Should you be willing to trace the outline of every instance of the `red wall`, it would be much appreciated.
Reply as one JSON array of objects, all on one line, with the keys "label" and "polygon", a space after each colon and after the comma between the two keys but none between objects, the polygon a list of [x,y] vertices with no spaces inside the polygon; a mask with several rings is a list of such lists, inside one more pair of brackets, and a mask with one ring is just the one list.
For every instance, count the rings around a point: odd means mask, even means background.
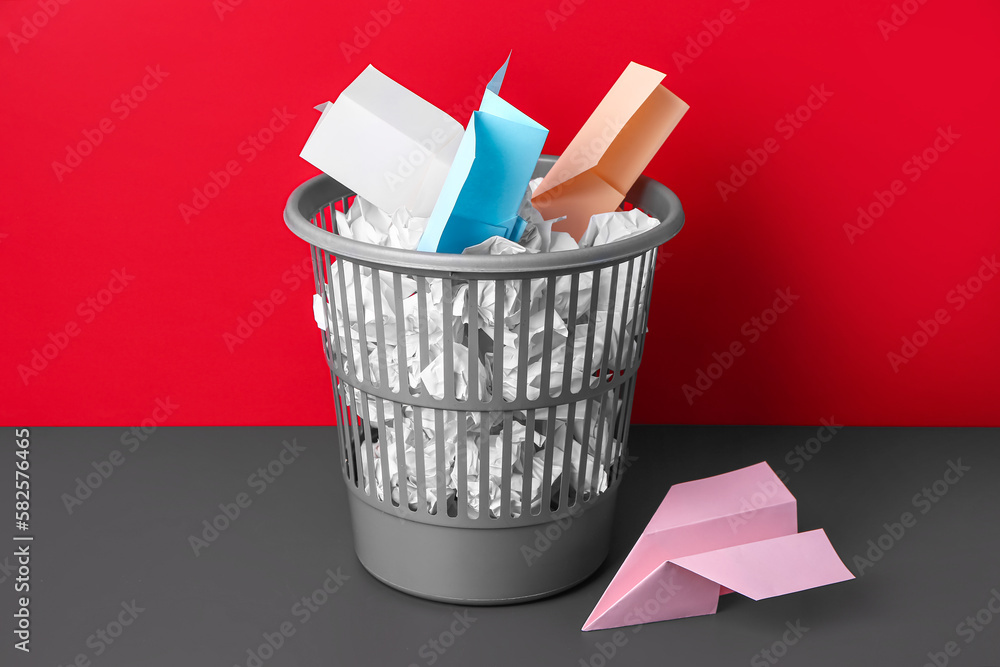
[{"label": "red wall", "polygon": [[[280,214],[289,191],[315,171],[297,156],[317,116],[311,106],[336,96],[369,62],[465,122],[477,100],[464,101],[514,47],[504,96],[551,130],[545,152],[559,153],[630,59],[666,71],[666,82],[692,109],[646,171],[678,192],[688,219],[657,273],[649,335],[633,419],[638,422],[793,423],[1000,425],[1000,282],[982,262],[1000,251],[997,205],[1000,8],[992,1],[817,3],[708,0],[613,3],[598,0],[461,3],[470,14],[410,0],[367,3],[151,2],[19,0],[0,3],[3,158],[0,162],[4,209],[0,221],[2,421],[32,424],[132,424],[149,418],[171,424],[329,424],[334,418],[329,380],[311,313],[306,245],[286,230]],[[282,301],[248,339],[226,345],[240,319],[273,295]],[[194,200],[228,166],[234,172],[208,201]],[[787,311],[771,319],[777,289],[795,297]],[[732,174],[750,155],[764,162],[742,181]],[[742,351],[725,369],[710,364],[733,346]],[[874,215],[856,230],[860,206]],[[86,156],[66,156],[81,141]],[[773,322],[765,332],[752,318]],[[205,209],[185,216],[182,205]]]}]

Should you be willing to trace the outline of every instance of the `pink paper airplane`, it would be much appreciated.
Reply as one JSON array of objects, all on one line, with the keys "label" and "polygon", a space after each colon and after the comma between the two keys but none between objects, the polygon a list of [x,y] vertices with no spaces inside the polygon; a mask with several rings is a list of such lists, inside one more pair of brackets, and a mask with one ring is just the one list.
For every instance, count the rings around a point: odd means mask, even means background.
[{"label": "pink paper airplane", "polygon": [[837,555],[823,529],[797,533],[796,500],[765,461],[733,472],[672,486],[582,629],[588,631],[716,613],[719,595],[735,591],[756,601],[855,578]]}]

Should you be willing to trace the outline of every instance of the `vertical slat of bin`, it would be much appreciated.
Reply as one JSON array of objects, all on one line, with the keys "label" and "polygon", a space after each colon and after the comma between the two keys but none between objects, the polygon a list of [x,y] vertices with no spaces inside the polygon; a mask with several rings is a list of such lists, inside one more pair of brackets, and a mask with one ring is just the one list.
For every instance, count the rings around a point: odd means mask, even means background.
[{"label": "vertical slat of bin", "polygon": [[502,415],[502,447],[500,460],[502,470],[500,494],[500,502],[496,518],[510,516],[510,510],[512,476],[511,472],[514,468],[515,458],[512,453],[513,425],[513,411],[504,411]]},{"label": "vertical slat of bin", "polygon": [[609,297],[609,301],[606,320],[602,334],[603,346],[597,380],[591,384],[592,388],[605,384],[608,380],[610,349],[612,342],[612,337],[617,310],[622,307],[617,303],[619,270],[619,264],[614,264],[611,270]]},{"label": "vertical slat of bin", "polygon": [[658,249],[654,248],[643,255],[648,258],[647,265],[647,274],[644,278],[645,289],[641,316],[642,322],[641,330],[644,341],[648,320],[649,308],[651,301],[653,282],[654,276],[655,260]]},{"label": "vertical slat of bin", "polygon": [[478,337],[479,327],[479,293],[477,280],[472,279],[468,281],[467,297],[468,329],[467,351],[468,365],[468,377],[470,409],[475,409],[475,405],[482,399],[479,393],[479,365],[478,361],[479,353]]},{"label": "vertical slat of bin", "polygon": [[[362,275],[359,267],[356,263],[354,273],[358,302],[358,325],[359,337],[362,353],[362,366],[366,367],[366,374],[372,385],[385,391],[387,383],[387,371],[385,361],[384,322],[381,311],[381,290],[377,283],[377,269],[371,269],[368,280],[372,295],[378,365],[378,369],[371,368],[366,329],[367,316],[362,297]],[[369,432],[373,426],[378,431],[379,459],[382,475],[383,502],[388,506],[395,505],[391,496],[392,487],[389,463],[394,452],[389,446],[384,407],[384,402],[380,396],[374,396],[376,417],[375,424],[371,424],[370,404],[366,403],[365,415],[368,420]]]},{"label": "vertical slat of bin", "polygon": [[[626,355],[625,349],[631,350],[634,340],[630,333],[635,331],[635,319],[638,305],[642,297],[641,279],[636,279],[635,267],[639,257],[627,259],[626,288],[620,308],[621,320],[618,332],[615,367],[615,377],[622,375],[628,376],[632,371],[629,359],[631,352]],[[620,454],[619,450],[620,442],[618,424],[618,412],[622,404],[620,397],[624,396],[629,389],[625,386],[619,386],[614,392],[602,397],[602,403],[607,404],[608,441],[605,445],[608,449],[608,461],[613,464]],[[625,379],[625,385],[633,383],[635,378]],[[620,466],[615,466],[616,473]],[[608,483],[612,482],[610,477]]]},{"label": "vertical slat of bin", "polygon": [[417,513],[431,513],[427,495],[425,446],[423,431],[423,409],[419,406],[412,406],[413,416],[413,425],[415,456],[417,499]]},{"label": "vertical slat of bin", "polygon": [[564,386],[561,396],[567,401],[573,396],[572,386],[577,376],[574,351],[580,334],[577,330],[579,317],[577,313],[578,305],[578,295],[580,276],[578,272],[572,272],[570,279],[570,289],[569,308],[566,321],[568,332],[566,343],[566,352],[564,362]]},{"label": "vertical slat of bin", "polygon": [[[443,336],[442,340],[443,372],[443,398],[448,401],[454,401],[458,398],[454,369],[454,339],[455,328],[453,320],[454,304],[454,283],[450,277],[441,278],[442,294],[442,318]],[[466,437],[467,422],[462,411],[449,412],[445,414],[446,421],[450,412],[457,423],[458,436],[455,472],[457,496],[456,511],[458,517],[468,517]],[[446,443],[442,435],[438,435],[437,448],[444,448]]]},{"label": "vertical slat of bin", "polygon": [[456,412],[457,428],[457,450],[455,471],[457,499],[457,516],[465,519],[470,518],[471,509],[468,500],[468,457],[467,444],[468,440],[467,427],[467,420],[462,417],[464,413]]},{"label": "vertical slat of bin", "polygon": [[[563,401],[570,401],[563,407],[566,411],[565,432],[560,490],[558,502],[558,511],[564,515],[569,504],[569,493],[573,477],[571,468],[574,440],[575,414],[577,403],[573,401],[573,394],[571,390],[572,372],[572,365],[566,366],[564,363],[563,376],[559,394]],[[546,290],[547,296],[546,308],[554,307],[556,298],[555,287],[555,277],[549,276],[549,289]],[[544,344],[546,348],[552,347],[554,331],[548,326],[548,336]],[[579,465],[585,465],[585,444],[580,457]]]},{"label": "vertical slat of bin", "polygon": [[[572,469],[572,457],[574,453],[574,428],[576,403],[570,403],[566,406],[567,416],[565,424],[565,435],[563,445],[563,454],[561,478],[557,510],[564,514],[569,501],[569,492],[573,478]],[[586,451],[582,450],[579,457],[579,464],[582,468],[585,462]]]},{"label": "vertical slat of bin", "polygon": [[593,269],[592,274],[591,299],[587,322],[587,337],[585,346],[582,379],[580,391],[580,395],[587,395],[592,386],[593,362],[595,340],[597,328],[597,317],[601,278],[601,269]]},{"label": "vertical slat of bin", "polygon": [[444,411],[439,409],[433,410],[435,421],[435,432],[436,440],[435,444],[436,462],[436,484],[437,506],[437,514],[441,516],[452,515],[447,506],[447,497],[446,482],[447,480],[445,454],[445,444],[443,436],[444,430]]},{"label": "vertical slat of bin", "polygon": [[556,414],[556,406],[547,408],[544,449],[544,464],[541,482],[541,496],[539,506],[533,515],[550,514],[552,486],[552,474],[554,454],[554,430]]},{"label": "vertical slat of bin", "polygon": [[[541,371],[542,375],[541,379],[539,397],[546,400],[552,396],[551,376],[552,372],[552,343],[555,300],[555,281],[553,276],[547,276],[544,288],[544,320]],[[543,490],[547,492],[547,497],[543,497],[542,511],[546,513],[550,512],[552,488],[554,481],[552,471],[553,467],[555,446],[554,429],[556,414],[556,406],[549,408],[549,417],[547,425],[548,435],[546,442],[546,468],[543,484]],[[518,344],[525,345],[530,345],[530,339],[526,332]],[[562,469],[563,480],[565,480],[566,456],[563,456]]]},{"label": "vertical slat of bin", "polygon": [[610,441],[611,435],[611,429],[606,427],[609,416],[614,414],[614,410],[607,403],[608,397],[613,395],[614,390],[604,393],[595,401],[599,415],[597,426],[596,440],[593,453],[594,461],[590,476],[591,501],[603,491],[599,488],[600,471],[607,468],[607,464],[614,461],[603,455],[605,449],[611,452],[612,442],[605,442],[605,432]]},{"label": "vertical slat of bin", "polygon": [[[501,445],[501,461],[508,462],[510,455],[510,436],[508,424],[512,424],[512,413],[503,409],[503,378],[502,369],[504,344],[503,333],[505,329],[503,324],[508,314],[506,310],[506,282],[495,279],[492,284],[494,298],[493,313],[493,329],[491,333],[493,365],[491,379],[492,395],[487,394],[484,389],[483,401],[489,403],[492,409],[488,412],[484,412],[481,427],[481,438],[489,441],[494,415],[498,415],[505,431]],[[511,473],[509,472],[501,477],[500,502],[495,519],[509,516],[509,509],[511,482]],[[487,482],[485,494],[489,495],[489,480],[490,476],[489,457],[487,456],[485,469]],[[496,359],[499,355],[501,372],[497,373]],[[504,469],[508,471],[512,470],[508,463],[503,463]]]},{"label": "vertical slat of bin", "polygon": [[614,367],[616,377],[625,372],[622,365],[626,334],[628,329],[629,319],[632,313],[631,304],[638,302],[641,295],[639,284],[633,284],[633,279],[635,260],[629,259],[627,265],[624,300],[620,307],[621,313],[621,321],[618,333],[616,357]]},{"label": "vertical slat of bin", "polygon": [[418,329],[418,367],[423,370],[430,363],[429,344],[429,324],[427,304],[427,298],[428,284],[425,276],[417,275]]},{"label": "vertical slat of bin", "polygon": [[336,272],[338,287],[341,295],[342,315],[343,342],[344,344],[340,351],[345,358],[341,363],[345,369],[349,368],[349,377],[353,379],[359,378],[359,369],[355,368],[353,345],[353,339],[350,333],[352,324],[346,285],[346,274],[348,262],[339,257],[337,260],[338,268]]},{"label": "vertical slat of bin", "polygon": [[[624,306],[618,302],[618,296],[620,273],[619,269],[620,265],[616,263],[610,268],[608,307],[606,313],[606,319],[603,325],[603,330],[598,331],[601,323],[594,321],[595,335],[600,335],[602,342],[601,353],[596,377],[590,379],[590,388],[600,387],[617,376],[611,373],[610,362],[612,353],[614,325],[616,318],[620,316],[624,319],[624,315],[620,312]],[[600,441],[595,443],[594,460],[595,473],[592,478],[596,478],[596,468],[600,463]],[[580,487],[582,490],[585,471],[581,469],[580,474]],[[606,418],[604,410],[600,410],[599,422]],[[602,431],[600,422],[598,428],[598,439]],[[605,269],[600,273],[604,274],[609,269]],[[589,440],[590,431],[586,433]]]},{"label": "vertical slat of bin", "polygon": [[[491,338],[493,342],[493,359],[491,380],[493,385],[492,393],[489,397],[492,410],[503,410],[503,359],[505,342],[504,337],[506,318],[510,315],[506,308],[506,281],[497,279],[493,282],[494,296],[494,320]],[[496,357],[500,356],[500,365],[496,366]]]},{"label": "vertical slat of bin", "polygon": [[[358,370],[355,366],[354,341],[350,334],[351,328],[351,319],[346,284],[347,269],[348,263],[338,257],[338,269],[336,273],[338,287],[341,295],[342,311],[342,324],[344,335],[342,347],[338,350],[342,358],[341,363],[345,368],[350,367],[350,378],[357,378]],[[356,403],[356,396],[353,392],[353,385],[349,382],[347,388],[347,414],[345,414],[345,428],[349,429],[350,435],[349,439],[352,449],[356,449],[370,444],[368,437],[363,444],[359,436],[357,422],[361,414]],[[374,485],[372,461],[369,456],[365,488],[367,493],[374,494]]]},{"label": "vertical slat of bin", "polygon": [[[569,402],[579,391],[574,392],[573,386],[579,379],[579,386],[581,391],[586,386],[582,370],[577,371],[578,361],[575,354],[581,335],[579,330],[580,324],[578,295],[580,280],[580,273],[574,271],[570,276],[570,292],[566,323],[568,333],[565,352],[563,387],[560,397]],[[584,414],[584,432],[588,431],[591,419],[588,402],[588,408]],[[573,432],[575,424],[571,416],[567,423],[568,429]],[[581,463],[580,470],[581,476],[585,465],[585,457]],[[582,454],[586,453],[586,442],[582,442]],[[572,408],[575,416],[576,405],[574,401]],[[575,503],[580,501],[578,495],[575,499]],[[568,480],[568,474],[563,478]]]},{"label": "vertical slat of bin", "polygon": [[[338,319],[336,313],[336,286],[332,284],[331,259],[326,250],[311,245],[316,294],[321,296],[326,327],[322,334],[330,366],[335,398],[335,405],[340,411],[337,427],[346,468],[350,473],[348,477],[357,487],[360,470],[357,455],[357,444],[348,437],[346,427],[347,421],[343,403],[343,388],[338,388],[339,377],[343,372],[344,363],[342,358]],[[327,206],[319,212],[314,222],[320,227],[324,227],[323,218],[324,212],[332,216],[332,207]]]},{"label": "vertical slat of bin", "polygon": [[[378,436],[379,458],[382,475],[382,486],[384,503],[388,506],[397,504],[391,498],[392,486],[391,482],[390,461],[395,452],[395,448],[390,446],[384,411],[384,401],[378,397],[374,397],[375,403],[376,420]],[[369,423],[369,427],[374,426]]]},{"label": "vertical slat of bin", "polygon": [[[429,328],[430,324],[428,316],[427,295],[429,288],[427,278],[423,275],[416,275],[416,282],[418,313],[417,327],[418,331],[418,348],[417,352],[418,368],[422,369],[426,367],[430,359],[429,346]],[[440,442],[435,442],[433,456],[435,463],[435,486],[434,491],[436,499],[432,513],[436,515],[444,515],[441,509],[445,501],[443,488],[444,458],[444,451]],[[435,433],[440,433],[443,427],[440,410],[430,409],[429,418],[433,420]],[[422,409],[417,409],[415,413],[415,428],[420,431],[418,438],[423,441],[422,427],[425,416]],[[417,393],[426,395],[426,388],[421,389],[421,384],[418,378]],[[421,479],[426,481],[426,471]]]},{"label": "vertical slat of bin", "polygon": [[647,297],[649,291],[649,286],[644,283],[644,279],[647,260],[647,254],[645,253],[631,261],[639,261],[638,280],[640,291],[633,306],[629,341],[629,349],[627,363],[627,367],[630,372],[636,371],[638,354],[638,345],[642,339],[640,338],[641,330],[639,319],[639,314],[642,303]]},{"label": "vertical slat of bin", "polygon": [[[398,397],[404,395],[402,391],[403,381],[400,373],[405,372],[405,367],[399,364],[400,355],[405,349],[405,341],[401,339],[400,334],[402,327],[399,321],[402,314],[401,307],[401,278],[399,272],[392,272],[392,286],[387,303],[391,303],[394,308],[393,320],[396,327],[396,342],[397,380],[394,388],[388,374],[388,354],[385,329],[387,323],[381,312],[381,306],[376,307],[376,329],[380,353],[380,367],[383,377],[383,386],[386,392],[393,391]],[[404,411],[399,399],[391,401],[393,413],[393,421],[396,431],[396,449],[400,499],[400,507],[409,508],[407,482],[413,472],[408,469],[405,456]],[[372,273],[373,286],[385,293],[386,289],[379,272],[373,268]],[[382,298],[375,298],[376,303],[380,303]]]},{"label": "vertical slat of bin", "polygon": [[[357,424],[361,418],[362,414],[367,415],[367,396],[359,389],[349,386],[350,406],[352,413],[350,421],[354,441],[358,447],[363,447],[367,466],[367,476],[366,483],[371,485],[369,496],[374,499],[378,499],[375,476],[374,445],[369,429],[365,431],[363,440]],[[364,405],[359,405],[358,396]]]},{"label": "vertical slat of bin", "polygon": [[478,487],[479,519],[482,524],[490,521],[490,514],[491,496],[489,492],[490,481],[489,470],[489,465],[491,449],[490,436],[490,424],[491,414],[487,412],[481,412],[479,432],[480,439],[479,454]]},{"label": "vertical slat of bin", "polygon": [[[552,372],[552,342],[555,299],[555,279],[550,276],[545,279],[544,297],[545,301],[542,355],[541,372],[542,370],[540,396],[546,399],[553,396],[551,382]],[[518,341],[521,346],[530,345],[530,331],[522,331]],[[518,369],[519,375],[523,369]]]},{"label": "vertical slat of bin", "polygon": [[443,395],[446,400],[453,400],[457,398],[454,374],[454,344],[453,337],[454,333],[453,318],[453,285],[450,278],[442,278],[442,315],[443,337],[442,357],[443,365]]},{"label": "vertical slat of bin", "polygon": [[[577,494],[573,505],[583,503],[582,491],[587,477],[586,456],[588,452],[590,441],[591,426],[591,421],[594,416],[596,401],[592,399],[587,399],[584,411],[584,426],[583,439],[581,443],[582,447],[581,464],[579,467],[576,483]],[[599,440],[596,444],[593,455],[593,462],[591,466],[592,472],[596,474],[596,469],[601,466],[599,457],[600,451],[600,444]],[[597,423],[598,431],[600,431],[600,421],[601,415],[597,414]],[[570,422],[571,428],[574,422]]]},{"label": "vertical slat of bin", "polygon": [[411,395],[409,386],[407,361],[409,357],[405,335],[404,298],[401,275],[397,272],[392,272],[393,290],[394,317],[396,328],[396,333],[397,347],[396,345],[398,374],[397,385],[394,389],[399,392],[401,398],[410,399]]},{"label": "vertical slat of bin", "polygon": [[[384,392],[389,390],[385,330],[385,317],[383,311],[383,294],[384,286],[381,284],[379,270],[373,267],[369,269],[368,285],[372,295],[372,307],[374,319],[375,339],[374,351],[376,355],[377,369],[370,369],[373,377],[378,377],[377,384]],[[371,354],[367,358],[371,368]]]},{"label": "vertical slat of bin", "polygon": [[[468,296],[467,305],[469,361],[477,366],[475,375],[470,374],[470,385],[473,378],[480,382],[474,388],[470,387],[470,397],[475,396],[470,406],[470,410],[479,410],[468,415],[479,420],[471,437],[478,438],[479,448],[479,463],[476,474],[478,485],[472,492],[476,495],[479,508],[478,521],[484,523],[490,521],[489,464],[489,457],[491,449],[490,433],[495,413],[488,409],[494,401],[488,394],[487,386],[492,382],[489,373],[489,363],[484,364],[483,375],[480,381],[479,363],[481,358],[495,354],[496,340],[492,342],[492,352],[480,351],[481,333],[486,333],[485,318],[481,319],[480,307],[489,313],[489,308],[484,305],[487,291],[495,287],[494,283],[485,280],[469,279],[468,284]],[[494,292],[493,310],[494,330],[488,334],[492,339],[495,332],[495,323],[502,315],[502,304],[498,303]]]},{"label": "vertical slat of bin", "polygon": [[[406,468],[402,438],[396,439],[390,447],[389,429],[385,416],[386,401],[377,396],[376,400],[377,426],[379,432],[380,452],[383,462],[383,492],[390,495],[390,503],[402,506],[405,502],[405,488]],[[384,392],[389,390],[388,370],[385,331],[385,319],[382,305],[384,286],[381,282],[379,270],[372,266],[369,276],[373,305],[375,336],[375,350],[378,362],[377,376],[378,380],[377,385]],[[398,485],[398,503],[391,500],[391,479],[388,475],[390,458],[396,456]]]},{"label": "vertical slat of bin", "polygon": [[521,494],[521,507],[516,516],[530,515],[532,504],[534,460],[535,448],[535,409],[531,408],[526,410],[525,435],[525,441],[523,445],[524,459]]},{"label": "vertical slat of bin", "polygon": [[[401,404],[396,401],[392,401],[392,406],[394,422],[398,477],[399,495],[400,499],[399,504],[402,509],[409,509],[408,480],[409,476],[405,456],[405,438],[403,420],[403,410]],[[388,432],[388,427],[384,429]]]},{"label": "vertical slat of bin", "polygon": [[336,428],[341,451],[341,466],[344,470],[346,475],[346,479],[355,486],[358,486],[358,476],[355,472],[355,463],[351,454],[354,448],[352,443],[345,436],[343,425],[345,421],[344,408],[338,381],[335,373],[331,370],[331,379],[334,390],[334,398],[336,418],[337,423]]},{"label": "vertical slat of bin", "polygon": [[352,262],[354,277],[357,319],[357,327],[359,343],[359,357],[361,368],[365,373],[358,376],[359,380],[368,382],[374,386],[378,386],[378,381],[374,376],[370,367],[366,328],[366,315],[362,291],[362,280],[360,267],[356,262]]},{"label": "vertical slat of bin", "polygon": [[[518,353],[517,368],[511,370],[515,372],[515,399],[519,401],[524,400],[527,394],[528,368],[528,356],[529,346],[525,341],[529,327],[530,286],[532,282],[528,279],[521,279],[516,303],[519,309],[519,318],[517,338],[518,342]],[[493,362],[499,370],[494,370],[494,377],[501,377],[501,385],[504,376],[503,371],[503,341],[498,342],[499,352],[499,364],[496,357]]]},{"label": "vertical slat of bin", "polygon": [[620,403],[618,418],[619,419],[618,426],[619,434],[618,443],[616,447],[616,460],[615,479],[620,478],[623,473],[628,454],[628,437],[631,406],[634,394],[635,382],[634,376],[629,382],[625,383],[622,387],[622,399]]},{"label": "vertical slat of bin", "polygon": [[[534,469],[535,409],[528,409],[525,416],[526,420],[525,426],[526,436],[521,495],[521,509],[517,516],[530,515],[532,510],[533,474]],[[520,280],[520,284],[515,302],[512,307],[519,308],[518,335],[519,339],[528,328],[529,322],[530,288],[531,281],[525,278]],[[522,343],[518,345],[517,371],[514,397],[518,400],[524,400],[527,392],[528,345]],[[494,377],[500,377],[501,386],[503,379],[503,356],[501,343],[500,350],[499,371],[494,370]],[[495,358],[494,365],[498,364]],[[501,391],[495,388],[494,392]]]},{"label": "vertical slat of bin", "polygon": [[350,400],[351,387],[341,378],[337,385],[340,401],[340,411],[338,418],[341,435],[354,452],[354,469],[366,494],[370,492],[370,481],[366,476],[361,458],[362,452],[362,445],[354,436],[351,429],[351,422],[352,410]]}]

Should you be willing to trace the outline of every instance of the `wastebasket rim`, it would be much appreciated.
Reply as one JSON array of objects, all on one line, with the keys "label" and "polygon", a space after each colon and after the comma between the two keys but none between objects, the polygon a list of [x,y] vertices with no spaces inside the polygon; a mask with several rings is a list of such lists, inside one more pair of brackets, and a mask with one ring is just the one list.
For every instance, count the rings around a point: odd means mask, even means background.
[{"label": "wastebasket rim", "polygon": [[[536,253],[523,253],[515,255],[469,255],[427,252],[388,247],[350,239],[317,227],[310,220],[329,203],[354,193],[326,174],[319,174],[296,187],[288,198],[284,211],[284,220],[289,229],[300,238],[338,257],[354,261],[403,269],[463,273],[498,273],[528,271],[564,271],[611,263],[634,256],[667,242],[679,232],[684,222],[683,210],[677,195],[664,185],[646,176],[641,175],[624,199],[630,202],[648,190],[666,201],[667,215],[657,216],[661,224],[642,233],[596,247],[556,252]],[[550,167],[558,156],[541,155],[538,165]],[[345,194],[335,194],[334,188],[342,188]]]}]

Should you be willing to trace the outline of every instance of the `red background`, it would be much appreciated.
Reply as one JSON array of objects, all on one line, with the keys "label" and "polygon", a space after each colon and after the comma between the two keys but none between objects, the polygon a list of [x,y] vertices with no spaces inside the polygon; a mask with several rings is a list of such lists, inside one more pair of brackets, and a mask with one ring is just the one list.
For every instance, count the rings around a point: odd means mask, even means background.
[{"label": "red background", "polygon": [[[297,156],[317,116],[312,106],[335,97],[369,62],[446,111],[460,105],[514,48],[503,95],[551,130],[544,152],[559,153],[630,59],[667,72],[666,84],[692,108],[645,172],[678,192],[688,220],[659,269],[634,415],[635,422],[806,424],[825,418],[846,424],[1000,425],[1000,280],[989,281],[960,311],[947,295],[1000,249],[997,208],[1000,6],[990,1],[909,3],[906,23],[883,36],[893,2],[809,3],[715,0],[461,3],[462,10],[406,0],[367,3],[143,2],[19,1],[0,3],[0,80],[4,81],[1,244],[3,377],[0,398],[3,421],[33,424],[132,424],[152,415],[157,398],[175,403],[169,424],[330,424],[334,418],[332,392],[311,310],[311,288],[297,285],[288,272],[307,259],[307,246],[285,228],[280,214],[289,191],[316,171]],[[276,288],[286,300],[232,353],[223,336]],[[724,202],[716,184],[772,136],[780,148]],[[843,228],[898,178],[906,191],[852,244]],[[887,357],[940,308],[949,320],[896,373]],[[703,394],[688,402],[682,390],[736,340],[746,349]],[[800,299],[753,343],[741,330],[786,287]],[[939,127],[961,135],[915,183],[903,171],[904,162],[933,144]],[[179,209],[233,159],[241,171],[188,223]],[[114,125],[93,151],[60,180],[53,166],[106,117]],[[809,99],[811,85],[833,94],[790,138],[774,125]],[[240,144],[267,125],[276,106],[296,116],[250,161]],[[78,333],[25,383],[18,370],[69,324]],[[167,74],[124,119],[115,100],[142,83],[148,65]],[[102,295],[117,268],[135,277],[99,314],[79,305]],[[356,53],[342,53],[374,11],[389,22]],[[728,8],[730,24],[712,23]],[[455,113],[467,123],[471,106]],[[690,62],[675,59],[690,46]]]}]

